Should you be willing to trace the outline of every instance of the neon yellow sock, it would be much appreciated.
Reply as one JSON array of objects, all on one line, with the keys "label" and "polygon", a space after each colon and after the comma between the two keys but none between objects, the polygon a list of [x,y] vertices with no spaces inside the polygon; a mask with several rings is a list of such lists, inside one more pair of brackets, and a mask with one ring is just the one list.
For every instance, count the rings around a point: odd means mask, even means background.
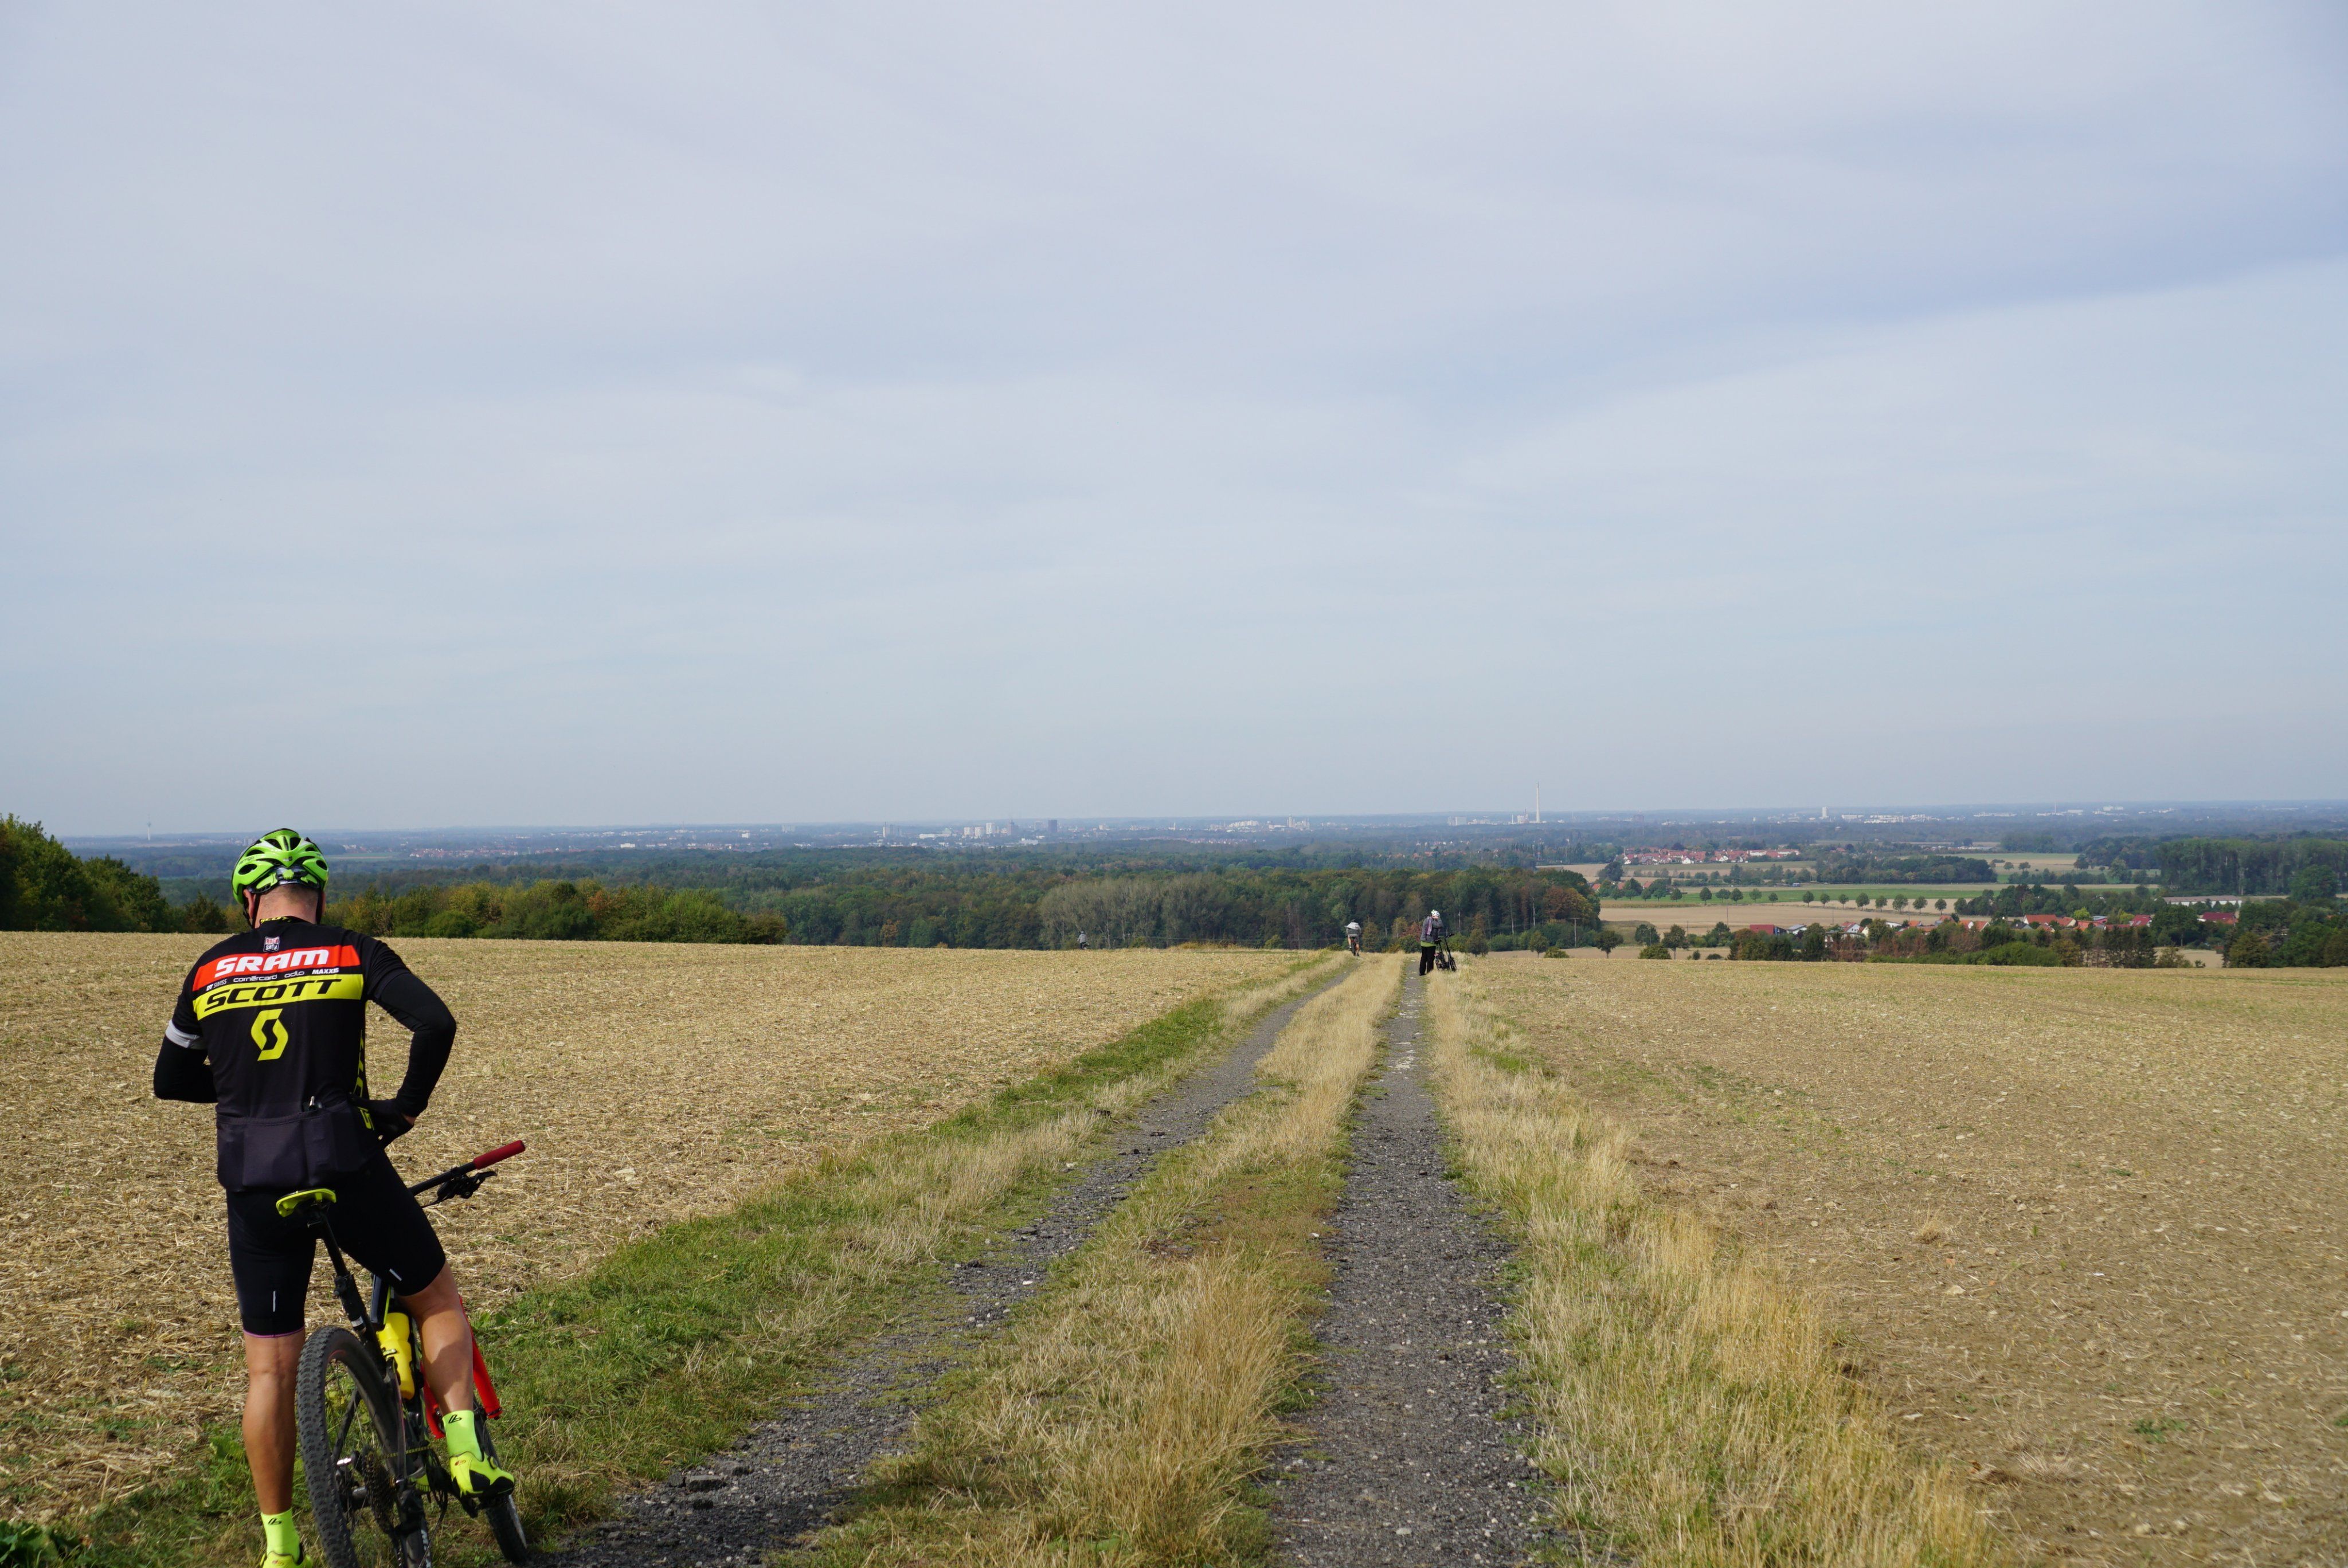
[{"label": "neon yellow sock", "polygon": [[476,1428],[477,1411],[468,1410],[460,1412],[443,1412],[442,1423],[447,1440],[447,1450],[451,1457],[460,1456],[477,1460],[482,1457]]},{"label": "neon yellow sock", "polygon": [[294,1512],[290,1511],[273,1514],[264,1512],[261,1516],[264,1535],[266,1552],[296,1558],[302,1551]]}]

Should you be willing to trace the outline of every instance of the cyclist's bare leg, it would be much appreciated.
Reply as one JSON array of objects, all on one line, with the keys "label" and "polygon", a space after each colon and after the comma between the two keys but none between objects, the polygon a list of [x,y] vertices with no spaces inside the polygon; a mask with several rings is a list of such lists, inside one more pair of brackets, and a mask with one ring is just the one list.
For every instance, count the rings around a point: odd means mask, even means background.
[{"label": "cyclist's bare leg", "polygon": [[416,1320],[422,1339],[425,1378],[445,1409],[457,1413],[473,1409],[471,1330],[451,1268],[446,1266],[426,1287],[404,1296],[401,1303]]},{"label": "cyclist's bare leg", "polygon": [[242,1419],[242,1436],[261,1512],[267,1514],[282,1513],[292,1507],[292,1480],[296,1444],[295,1389],[304,1337],[299,1331],[277,1336],[244,1335],[248,1390]]}]

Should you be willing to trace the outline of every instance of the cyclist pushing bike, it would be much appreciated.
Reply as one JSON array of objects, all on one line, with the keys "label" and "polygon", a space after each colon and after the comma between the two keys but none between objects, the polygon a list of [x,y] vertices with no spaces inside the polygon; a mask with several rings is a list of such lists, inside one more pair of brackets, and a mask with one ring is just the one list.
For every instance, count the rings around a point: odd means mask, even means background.
[{"label": "cyclist pushing bike", "polygon": [[[208,949],[183,984],[154,1070],[158,1098],[216,1104],[219,1182],[225,1190],[231,1263],[243,1331],[249,1384],[242,1430],[263,1519],[265,1568],[291,1568],[306,1561],[292,1512],[296,1379],[319,1227],[282,1197],[330,1187],[333,1240],[389,1285],[419,1332],[423,1381],[437,1399],[447,1442],[446,1476],[466,1501],[510,1497],[515,1479],[486,1454],[475,1422],[473,1337],[456,1281],[429,1221],[383,1152],[423,1113],[452,1050],[457,1024],[444,1002],[385,944],[321,921],[328,869],[316,844],[285,828],[258,839],[238,858],[232,880],[251,928]],[[389,1099],[370,1098],[365,1047],[366,1007],[372,1000],[412,1033],[400,1090]]]}]

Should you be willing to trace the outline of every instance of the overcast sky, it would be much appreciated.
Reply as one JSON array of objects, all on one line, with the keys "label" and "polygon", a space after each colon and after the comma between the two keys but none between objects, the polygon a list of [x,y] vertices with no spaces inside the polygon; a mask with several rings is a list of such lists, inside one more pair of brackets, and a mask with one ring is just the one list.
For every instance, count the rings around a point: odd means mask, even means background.
[{"label": "overcast sky", "polygon": [[177,829],[1416,810],[1551,806],[2348,794],[2348,10],[2323,4],[1437,5],[127,5],[9,3],[0,24],[0,805],[70,833]]}]

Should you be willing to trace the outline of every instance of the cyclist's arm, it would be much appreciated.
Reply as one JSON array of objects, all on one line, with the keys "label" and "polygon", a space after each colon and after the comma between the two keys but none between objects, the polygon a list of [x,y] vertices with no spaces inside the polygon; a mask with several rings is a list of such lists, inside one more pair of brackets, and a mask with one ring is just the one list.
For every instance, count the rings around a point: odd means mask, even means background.
[{"label": "cyclist's arm", "polygon": [[217,1087],[202,1046],[189,987],[184,984],[165,1033],[154,1071],[153,1089],[156,1098],[202,1103],[217,1102]]},{"label": "cyclist's arm", "polygon": [[444,1002],[386,947],[372,941],[365,942],[368,997],[411,1032],[410,1056],[400,1089],[386,1105],[411,1123],[423,1113],[449,1058],[457,1030],[456,1020]]}]

